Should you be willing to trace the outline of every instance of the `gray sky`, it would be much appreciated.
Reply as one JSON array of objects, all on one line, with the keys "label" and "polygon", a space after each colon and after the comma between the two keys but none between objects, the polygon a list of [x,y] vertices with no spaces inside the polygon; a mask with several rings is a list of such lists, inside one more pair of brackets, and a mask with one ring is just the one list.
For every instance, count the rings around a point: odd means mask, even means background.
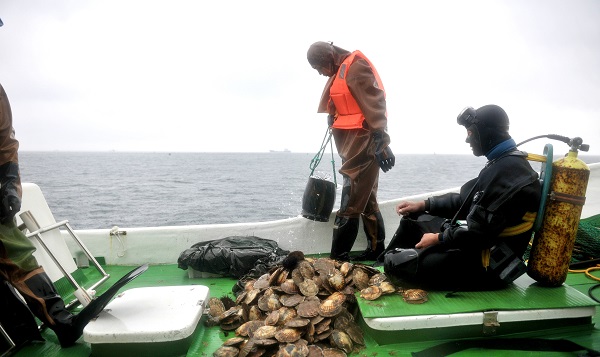
[{"label": "gray sky", "polygon": [[[553,133],[571,137],[580,136],[591,146],[590,154],[600,155],[600,0],[489,0],[337,1],[309,0],[293,3],[287,1],[109,0],[3,0],[0,4],[0,79],[11,101],[14,125],[22,150],[133,151],[254,152],[289,149],[295,152],[317,153],[326,129],[326,117],[315,112],[325,80],[306,62],[306,51],[314,41],[329,41],[348,50],[361,50],[376,66],[387,90],[389,128],[394,153],[470,153],[463,128],[456,124],[456,115],[466,106],[501,105],[511,118],[511,135],[518,142],[537,135]],[[540,153],[547,140],[538,140],[521,148]],[[555,152],[566,152],[567,147],[554,141]]]}]

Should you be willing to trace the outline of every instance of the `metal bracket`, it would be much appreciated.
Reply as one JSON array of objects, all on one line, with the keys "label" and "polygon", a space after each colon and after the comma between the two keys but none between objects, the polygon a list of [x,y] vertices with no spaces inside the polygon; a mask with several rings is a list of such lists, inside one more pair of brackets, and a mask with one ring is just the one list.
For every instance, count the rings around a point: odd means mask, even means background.
[{"label": "metal bracket", "polygon": [[483,329],[482,331],[484,335],[494,335],[496,334],[496,330],[500,325],[497,318],[498,316],[498,312],[496,311],[489,311],[483,313]]}]

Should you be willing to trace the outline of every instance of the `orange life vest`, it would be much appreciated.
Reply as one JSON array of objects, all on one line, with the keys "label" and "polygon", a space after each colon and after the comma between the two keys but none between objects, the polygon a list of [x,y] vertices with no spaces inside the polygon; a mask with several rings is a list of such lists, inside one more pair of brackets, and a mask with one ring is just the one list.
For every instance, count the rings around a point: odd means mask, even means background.
[{"label": "orange life vest", "polygon": [[358,104],[350,92],[346,82],[346,77],[350,66],[353,62],[356,56],[367,61],[373,71],[378,87],[382,90],[384,90],[383,84],[375,68],[365,55],[358,51],[354,51],[347,57],[341,65],[331,86],[330,91],[330,99],[335,105],[337,112],[337,117],[333,124],[333,128],[344,129],[354,129],[363,128],[363,122],[365,118]]}]

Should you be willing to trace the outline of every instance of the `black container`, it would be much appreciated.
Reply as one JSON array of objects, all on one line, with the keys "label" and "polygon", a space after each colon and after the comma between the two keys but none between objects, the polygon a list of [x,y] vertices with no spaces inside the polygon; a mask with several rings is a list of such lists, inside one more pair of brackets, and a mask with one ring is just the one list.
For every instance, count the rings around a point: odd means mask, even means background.
[{"label": "black container", "polygon": [[336,193],[336,188],[333,182],[315,177],[310,177],[305,189],[302,201],[302,216],[309,219],[322,222],[328,222],[334,206]]}]

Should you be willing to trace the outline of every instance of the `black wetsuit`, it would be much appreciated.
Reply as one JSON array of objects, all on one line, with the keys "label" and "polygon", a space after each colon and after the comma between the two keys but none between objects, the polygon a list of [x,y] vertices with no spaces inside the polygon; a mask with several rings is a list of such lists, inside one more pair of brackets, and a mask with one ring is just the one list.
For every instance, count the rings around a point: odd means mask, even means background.
[{"label": "black wetsuit", "polygon": [[[531,237],[531,225],[523,232],[506,236],[507,228],[518,227],[522,224],[528,226],[524,218],[529,211],[529,217],[539,209],[541,191],[538,175],[531,167],[524,154],[515,150],[505,153],[493,160],[488,162],[477,178],[468,182],[461,187],[460,193],[450,193],[429,198],[426,202],[426,209],[429,214],[415,215],[402,219],[399,228],[387,249],[400,248],[413,248],[425,232],[435,233],[440,232],[440,244],[425,249],[420,252],[417,265],[412,274],[396,277],[423,287],[437,289],[485,289],[501,286],[502,282],[482,262],[482,252],[503,241],[508,245],[517,256],[522,257]],[[441,224],[444,219],[466,220],[466,225]]]}]

